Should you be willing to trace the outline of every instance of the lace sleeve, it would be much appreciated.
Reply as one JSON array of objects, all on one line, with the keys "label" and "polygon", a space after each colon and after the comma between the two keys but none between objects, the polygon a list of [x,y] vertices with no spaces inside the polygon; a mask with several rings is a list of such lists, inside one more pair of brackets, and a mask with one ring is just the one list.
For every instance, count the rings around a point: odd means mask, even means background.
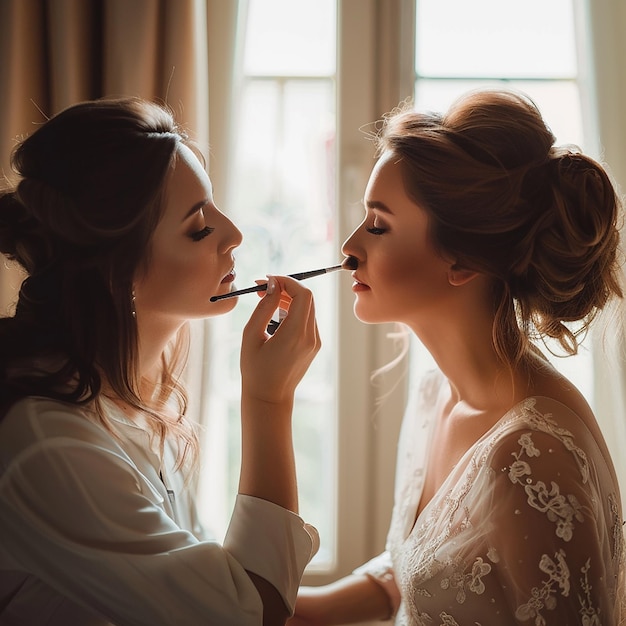
[{"label": "lace sleeve", "polygon": [[518,620],[538,625],[557,624],[613,625],[619,623],[617,604],[622,593],[617,591],[622,557],[622,536],[619,494],[601,455],[592,446],[590,454],[578,447],[568,432],[547,422],[547,427],[542,429],[528,428],[507,434],[493,452],[491,467],[494,477],[487,549],[494,555],[494,570],[513,613]]}]

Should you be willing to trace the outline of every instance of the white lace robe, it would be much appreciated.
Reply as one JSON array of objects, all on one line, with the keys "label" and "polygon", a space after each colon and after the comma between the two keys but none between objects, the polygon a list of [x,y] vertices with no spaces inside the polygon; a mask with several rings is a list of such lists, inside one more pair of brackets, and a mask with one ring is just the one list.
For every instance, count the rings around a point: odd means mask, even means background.
[{"label": "white lace robe", "polygon": [[462,458],[431,501],[415,521],[428,454],[438,453],[428,445],[435,402],[442,379],[440,375],[428,379],[413,410],[407,411],[400,438],[394,510],[388,536],[387,552],[358,569],[378,579],[389,590],[393,578],[402,595],[396,616],[397,626],[505,626],[509,624],[607,626],[619,625],[624,601],[622,516],[619,489],[612,477],[610,463],[581,419],[558,401],[544,397],[530,397],[511,409]]}]

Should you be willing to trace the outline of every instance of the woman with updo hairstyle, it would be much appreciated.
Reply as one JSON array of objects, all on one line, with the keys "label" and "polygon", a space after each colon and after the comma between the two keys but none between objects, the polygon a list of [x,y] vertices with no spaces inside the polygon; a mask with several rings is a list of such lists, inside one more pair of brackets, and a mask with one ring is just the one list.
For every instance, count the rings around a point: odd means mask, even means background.
[{"label": "woman with updo hairstyle", "polygon": [[520,623],[536,626],[615,626],[626,621],[623,522],[619,482],[605,441],[590,406],[576,387],[552,366],[543,353],[557,345],[565,355],[573,355],[598,312],[622,298],[619,235],[622,206],[605,168],[573,146],[559,147],[532,100],[513,91],[479,90],[459,98],[444,115],[424,113],[404,105],[385,117],[375,134],[377,158],[365,192],[365,218],[343,245],[343,252],[359,260],[353,283],[355,315],[365,323],[399,322],[412,331],[432,356],[437,367],[412,388],[400,435],[396,473],[395,501],[385,552],[329,586],[301,588],[291,626],[316,626],[386,619],[403,626],[507,626]]},{"label": "woman with updo hairstyle", "polygon": [[[234,283],[234,251],[242,242],[241,232],[214,204],[211,182],[201,156],[165,106],[135,98],[93,100],[73,105],[44,122],[11,153],[16,183],[0,193],[0,251],[25,273],[13,314],[0,320],[0,623],[64,626],[207,624],[260,626],[283,624],[292,611],[300,578],[319,543],[316,531],[299,517],[291,429],[294,392],[320,346],[311,293],[291,277],[268,277],[267,289],[244,330],[241,351],[242,461],[239,490],[228,531],[222,544],[211,539],[197,521],[193,489],[199,454],[196,430],[186,415],[187,395],[183,382],[189,340],[188,321],[224,314],[235,308],[237,297],[210,301],[211,296],[229,293]],[[273,336],[265,331],[278,305],[289,313]]]}]

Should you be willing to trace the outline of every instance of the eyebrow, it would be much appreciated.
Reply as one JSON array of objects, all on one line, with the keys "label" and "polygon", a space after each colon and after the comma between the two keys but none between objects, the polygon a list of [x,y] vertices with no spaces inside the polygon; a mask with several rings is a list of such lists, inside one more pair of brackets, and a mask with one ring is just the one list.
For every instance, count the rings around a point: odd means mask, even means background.
[{"label": "eyebrow", "polygon": [[203,200],[193,205],[189,211],[185,214],[181,221],[183,222],[196,213],[210,202],[209,201],[208,199],[203,199]]},{"label": "eyebrow", "polygon": [[393,213],[383,202],[373,200],[373,201],[364,202],[365,208],[377,210],[381,212],[393,215]]}]

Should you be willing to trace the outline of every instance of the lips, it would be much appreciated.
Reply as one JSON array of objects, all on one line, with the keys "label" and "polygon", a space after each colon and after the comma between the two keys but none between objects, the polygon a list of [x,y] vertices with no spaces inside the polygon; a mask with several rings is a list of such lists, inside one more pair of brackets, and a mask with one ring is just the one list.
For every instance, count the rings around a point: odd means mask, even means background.
[{"label": "lips", "polygon": [[369,290],[369,286],[365,283],[361,282],[357,276],[353,273],[352,276],[354,280],[354,282],[352,286],[352,290],[356,292],[358,291],[362,291]]},{"label": "lips", "polygon": [[235,280],[236,274],[234,269],[230,269],[232,270],[221,280],[221,284],[225,284],[233,282]]},{"label": "lips", "polygon": [[355,273],[352,273],[352,277],[354,280],[355,284],[358,284],[367,287],[368,285],[360,280],[356,275]]}]

